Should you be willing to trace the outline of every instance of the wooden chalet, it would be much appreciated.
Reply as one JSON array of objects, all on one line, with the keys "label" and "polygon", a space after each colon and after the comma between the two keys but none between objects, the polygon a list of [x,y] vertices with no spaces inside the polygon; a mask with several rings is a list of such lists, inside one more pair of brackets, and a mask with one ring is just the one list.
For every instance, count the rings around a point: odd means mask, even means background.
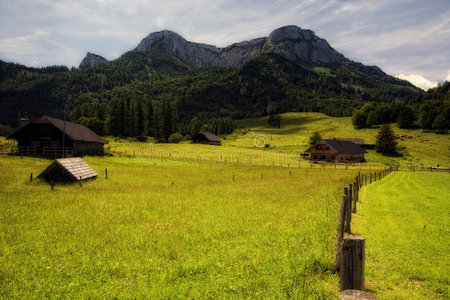
[{"label": "wooden chalet", "polygon": [[93,179],[97,177],[97,172],[90,167],[82,158],[78,157],[73,157],[71,158],[65,158],[57,159],[44,170],[37,178],[41,178],[48,182],[73,182],[90,179]]},{"label": "wooden chalet", "polygon": [[14,139],[18,141],[18,153],[25,155],[36,155],[58,157],[65,157],[91,155],[103,155],[105,140],[86,127],[81,125],[46,116],[40,118],[29,123],[12,134],[9,138]]},{"label": "wooden chalet", "polygon": [[365,162],[364,153],[365,155],[366,151],[358,145],[348,139],[325,139],[317,143],[305,151],[310,153],[310,160],[315,161],[340,162],[344,163],[351,162]]},{"label": "wooden chalet", "polygon": [[221,139],[214,134],[208,132],[204,132],[202,131],[194,135],[192,144],[193,143],[197,143],[213,145],[221,145]]}]

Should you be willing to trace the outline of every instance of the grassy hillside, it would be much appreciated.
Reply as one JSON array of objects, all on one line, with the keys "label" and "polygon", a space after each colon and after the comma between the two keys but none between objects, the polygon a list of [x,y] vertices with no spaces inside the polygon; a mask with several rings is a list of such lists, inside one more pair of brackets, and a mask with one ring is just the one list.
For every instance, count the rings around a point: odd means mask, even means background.
[{"label": "grassy hillside", "polygon": [[[48,297],[115,298],[204,298],[237,297],[301,298],[310,297],[335,298],[337,291],[337,277],[333,272],[340,189],[355,176],[355,170],[313,169],[294,169],[290,174],[286,167],[235,165],[205,165],[165,159],[149,163],[138,158],[110,157],[85,159],[100,175],[98,179],[79,185],[56,186],[53,192],[46,183],[29,182],[29,173],[39,174],[51,161],[42,159],[2,156],[0,158],[0,255],[0,298],[44,298]],[[104,177],[104,168],[108,168],[109,180]]]},{"label": "grassy hillside", "polygon": [[[225,137],[222,147],[202,145],[137,143],[109,138],[108,151],[117,156],[85,157],[86,161],[100,174],[98,179],[79,185],[56,186],[53,192],[45,182],[29,182],[29,173],[38,174],[52,161],[41,159],[0,155],[0,298],[82,297],[87,298],[216,298],[220,297],[251,298],[337,298],[338,278],[332,272],[335,255],[336,232],[342,187],[351,181],[361,166],[343,167],[312,165],[298,157],[306,149],[309,136],[317,130],[325,137],[346,137],[363,138],[369,143],[374,143],[377,129],[354,130],[350,118],[333,118],[317,113],[291,113],[283,115],[282,128],[269,128],[265,118],[242,121],[245,128]],[[432,249],[422,251],[434,256],[438,247],[449,248],[441,238],[447,235],[448,217],[442,214],[448,211],[448,175],[433,175],[429,177],[399,178],[400,187],[394,184],[392,175],[381,182],[393,183],[380,190],[381,199],[361,201],[375,206],[362,207],[364,216],[358,229],[365,237],[376,240],[379,234],[385,233],[385,227],[371,224],[380,221],[377,209],[402,212],[389,219],[389,227],[401,216],[404,225],[423,220],[432,233],[423,239]],[[382,163],[450,165],[448,156],[449,136],[395,128],[396,133],[415,136],[400,143],[404,157],[386,158],[369,149],[367,168],[380,168]],[[404,272],[392,280],[409,290],[406,295],[445,295],[445,283],[434,278],[441,273],[441,266],[430,274],[425,269],[427,264],[417,251],[412,258],[421,262],[415,269],[420,274],[403,282]],[[402,295],[379,278],[391,265],[384,260],[381,267],[370,273],[369,288],[383,297]],[[401,241],[394,250],[404,254],[411,250],[405,229],[398,228],[392,238]],[[428,199],[426,215],[419,216],[423,201]],[[434,194],[419,185],[421,181],[434,187]],[[384,246],[381,242],[379,248],[371,247],[375,259]],[[415,227],[412,237],[421,238],[420,231]],[[407,196],[391,202],[392,196],[402,194]],[[109,179],[104,178],[104,168],[108,168]],[[412,283],[426,287],[419,291]],[[437,220],[446,224],[443,228],[438,226]],[[415,195],[414,201],[405,201]]]},{"label": "grassy hillside", "polygon": [[[368,129],[356,129],[352,126],[351,117],[346,117],[342,118],[330,117],[320,113],[287,113],[282,115],[282,125],[280,129],[269,127],[267,123],[267,118],[250,119],[241,121],[240,125],[244,128],[251,128],[249,132],[243,135],[229,135],[226,145],[250,147],[255,147],[254,139],[265,140],[271,146],[275,147],[276,150],[290,152],[294,150],[304,151],[308,148],[309,138],[315,130],[320,132],[323,138],[361,138],[365,140],[367,144],[375,144],[378,128]],[[413,136],[404,140],[398,140],[400,151],[403,157],[388,157],[380,155],[374,150],[368,150],[366,157],[367,161],[374,163],[409,165],[416,165],[435,166],[439,163],[442,166],[450,166],[450,135],[446,134],[444,135],[419,130],[399,129],[394,123],[393,126],[395,134]]]},{"label": "grassy hillside", "polygon": [[450,244],[448,238],[450,234],[450,218],[448,213],[450,209],[450,174],[446,173],[414,172],[395,172],[382,181],[363,188],[360,195],[359,211],[353,219],[352,231],[366,238],[366,287],[380,299],[449,299],[450,295],[449,285],[450,277],[449,271],[450,253]]}]

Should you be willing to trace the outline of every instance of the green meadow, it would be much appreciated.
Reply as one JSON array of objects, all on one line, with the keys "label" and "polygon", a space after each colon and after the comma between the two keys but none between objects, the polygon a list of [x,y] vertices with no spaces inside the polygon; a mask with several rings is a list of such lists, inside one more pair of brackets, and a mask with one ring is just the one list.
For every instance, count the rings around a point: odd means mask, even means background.
[{"label": "green meadow", "polygon": [[[281,129],[268,127],[266,118],[242,120],[240,126],[252,129],[243,135],[230,135],[226,144],[234,146],[254,147],[254,139],[260,140],[264,136],[268,144],[277,150],[289,152],[298,150],[303,151],[308,148],[309,138],[315,131],[319,132],[323,138],[360,138],[365,140],[366,144],[374,145],[379,128],[361,129],[355,129],[352,125],[351,117],[330,117],[320,113],[287,113],[282,115]],[[366,160],[370,163],[375,163],[405,166],[435,166],[439,164],[443,166],[450,166],[450,134],[438,134],[422,130],[402,129],[398,128],[395,124],[391,124],[395,134],[407,136],[402,140],[398,140],[399,153],[403,156],[397,157],[388,157],[378,154],[374,149],[367,149]]]},{"label": "green meadow", "polygon": [[381,181],[365,187],[361,191],[357,215],[353,219],[353,231],[366,238],[366,287],[380,299],[450,299],[450,242],[448,238],[450,234],[450,174],[433,172],[394,172]]},{"label": "green meadow", "polygon": [[[311,164],[298,155],[307,149],[309,136],[318,130],[324,138],[341,137],[365,139],[368,144],[374,144],[378,129],[353,130],[350,118],[333,118],[317,113],[290,113],[282,115],[281,129],[268,127],[266,118],[243,120],[235,133],[223,137],[223,146],[194,145],[187,142],[179,144],[162,144],[144,143],[108,137],[107,155],[103,157],[87,157],[83,158],[100,174],[97,179],[80,184],[50,186],[38,180],[29,181],[30,173],[38,174],[52,162],[46,159],[0,155],[0,298],[273,298],[326,299],[338,297],[338,278],[334,271],[341,188],[351,183],[358,172],[365,173],[380,169],[386,164],[409,166],[450,165],[449,150],[449,136],[420,131],[394,129],[396,133],[413,137],[399,142],[401,157],[384,157],[369,149],[367,155],[368,163],[349,166],[339,165]],[[443,229],[436,229],[439,235],[448,228],[448,207],[429,211],[445,221]],[[368,278],[369,287],[379,295],[378,289],[384,289],[387,283]],[[427,287],[424,291],[433,295],[449,295],[438,291],[443,285],[435,280],[437,292]],[[437,183],[448,193],[448,176]],[[439,228],[437,221],[429,221],[426,228]],[[361,232],[371,226],[361,218]],[[429,196],[418,193],[418,203]],[[404,244],[399,244],[399,251],[409,251]],[[440,241],[430,241],[434,247],[441,247]],[[390,175],[380,183],[388,182]],[[3,144],[12,142],[0,139]],[[108,168],[108,180],[104,171]],[[420,181],[414,183],[420,188]]]},{"label": "green meadow", "polygon": [[[340,202],[339,197],[341,188],[355,176],[355,170],[305,169],[289,169],[285,167],[236,165],[228,166],[194,165],[187,163],[174,164],[171,159],[147,164],[138,158],[110,157],[85,159],[100,175],[96,180],[70,185],[58,185],[52,191],[47,183],[36,181],[29,183],[29,173],[37,174],[49,164],[50,160],[2,156],[0,166],[1,210],[1,298],[41,298],[50,297],[113,298],[240,298],[245,297],[294,298],[334,298],[337,294],[337,276],[333,274],[336,234]],[[102,171],[108,167],[108,180]]]}]

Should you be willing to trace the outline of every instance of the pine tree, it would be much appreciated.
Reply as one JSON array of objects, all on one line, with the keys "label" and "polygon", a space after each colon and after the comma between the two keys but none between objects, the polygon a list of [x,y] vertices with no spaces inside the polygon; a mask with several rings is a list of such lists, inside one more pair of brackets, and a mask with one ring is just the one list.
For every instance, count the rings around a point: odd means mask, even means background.
[{"label": "pine tree", "polygon": [[146,125],[146,129],[147,135],[151,136],[155,136],[155,131],[154,112],[154,108],[151,100],[148,100],[146,110],[146,121],[147,121]]},{"label": "pine tree", "polygon": [[398,116],[397,121],[399,128],[406,128],[411,127],[415,120],[415,115],[412,109],[408,106],[403,106]]},{"label": "pine tree", "polygon": [[136,118],[137,118],[136,122],[137,132],[136,136],[144,136],[145,134],[145,129],[146,121],[144,112],[144,108],[143,103],[141,99],[139,99],[136,105]]},{"label": "pine tree", "polygon": [[309,143],[311,146],[322,140],[322,138],[319,132],[316,131],[311,137],[310,135],[309,142]]},{"label": "pine tree", "polygon": [[110,121],[109,119],[110,127],[110,134],[114,136],[118,136],[121,135],[121,130],[120,125],[121,121],[120,120],[121,117],[120,112],[121,114],[120,100],[116,99],[113,102],[112,108],[110,114]]},{"label": "pine tree", "polygon": [[131,137],[135,136],[136,130],[135,106],[133,102],[129,100],[127,100],[125,104],[126,109],[125,112],[125,136]]},{"label": "pine tree", "polygon": [[398,151],[396,151],[397,142],[395,138],[394,134],[389,124],[384,124],[386,125],[382,125],[379,131],[376,142],[376,151],[383,154],[394,154]]},{"label": "pine tree", "polygon": [[127,137],[127,126],[126,122],[127,114],[127,107],[126,102],[122,99],[120,99],[119,102],[119,112],[118,116],[119,126],[119,136],[125,137],[126,135]]},{"label": "pine tree", "polygon": [[280,128],[281,126],[281,115],[279,114],[271,114],[268,119],[268,124],[272,126],[273,127]]},{"label": "pine tree", "polygon": [[444,113],[440,113],[435,119],[432,125],[432,129],[436,131],[438,133],[445,133],[447,128],[448,128],[448,121],[445,116]]},{"label": "pine tree", "polygon": [[366,123],[367,115],[361,110],[355,110],[354,114],[353,112],[352,121],[354,126],[358,128],[362,128],[366,127]]},{"label": "pine tree", "polygon": [[172,132],[172,126],[173,128],[172,119],[172,113],[169,101],[165,99],[162,104],[162,109],[161,114],[162,118],[162,122],[163,136],[165,139],[167,141]]},{"label": "pine tree", "polygon": [[379,120],[378,120],[376,111],[375,110],[371,110],[373,111],[370,111],[367,117],[366,124],[366,126],[371,127],[371,126],[379,124]]}]

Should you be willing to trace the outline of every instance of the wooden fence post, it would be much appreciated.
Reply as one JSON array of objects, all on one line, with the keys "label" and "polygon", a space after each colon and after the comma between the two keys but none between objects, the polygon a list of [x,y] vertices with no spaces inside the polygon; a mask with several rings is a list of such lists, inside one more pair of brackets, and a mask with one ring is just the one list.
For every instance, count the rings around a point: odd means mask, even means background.
[{"label": "wooden fence post", "polygon": [[54,186],[55,184],[53,180],[50,182],[51,186],[51,190],[54,190]]},{"label": "wooden fence post", "polygon": [[80,176],[80,178],[79,183],[81,187],[82,185],[82,176]]},{"label": "wooden fence post", "polygon": [[31,173],[30,176],[30,182],[32,182],[33,178],[33,173]]},{"label": "wooden fence post", "polygon": [[340,215],[338,231],[337,255],[336,260],[336,270],[339,270],[340,264],[340,257],[341,245],[343,241],[345,225],[346,215],[347,196],[343,195],[342,194],[341,200],[341,204]]},{"label": "wooden fence post", "polygon": [[352,203],[352,212],[355,213],[356,211],[356,194],[355,185],[353,184],[349,184],[349,202]]},{"label": "wooden fence post", "polygon": [[349,289],[360,290],[364,290],[364,286],[365,278],[364,274],[365,268],[365,239],[359,236],[353,236],[351,235],[344,238],[340,245],[339,276],[340,274],[340,291]]},{"label": "wooden fence post", "polygon": [[348,188],[344,188],[344,194],[346,197],[346,202],[347,200],[346,207],[346,218],[345,232],[350,233],[351,231],[351,209],[352,211],[351,204],[351,200],[349,197],[349,195]]},{"label": "wooden fence post", "polygon": [[106,167],[105,169],[105,176],[107,180],[108,178],[108,172]]}]

